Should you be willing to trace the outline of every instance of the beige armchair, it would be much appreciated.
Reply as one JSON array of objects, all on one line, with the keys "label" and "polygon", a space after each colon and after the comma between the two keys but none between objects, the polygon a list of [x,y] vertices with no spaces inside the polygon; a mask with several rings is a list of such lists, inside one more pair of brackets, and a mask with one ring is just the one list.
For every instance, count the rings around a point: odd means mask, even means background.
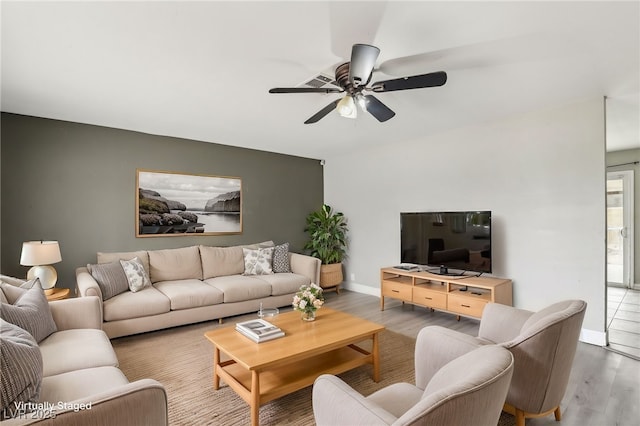
[{"label": "beige armchair", "polygon": [[560,404],[566,389],[587,304],[580,300],[570,300],[556,303],[536,313],[499,304],[489,303],[483,311],[478,336],[474,337],[438,326],[424,328],[424,339],[438,352],[438,356],[430,356],[425,367],[426,375],[436,371],[450,359],[457,357],[480,346],[497,344],[509,350],[513,354],[515,362],[513,377],[506,400],[504,410],[516,416],[516,426],[525,426],[525,418],[542,417],[554,413],[556,420],[561,420]]},{"label": "beige armchair", "polygon": [[324,374],[316,379],[313,389],[313,409],[317,426],[329,426],[344,425],[357,426],[427,424],[438,425],[497,425],[513,371],[513,357],[509,351],[499,346],[483,346],[449,362],[431,376],[425,374],[422,368],[423,362],[431,350],[419,333],[415,353],[416,384],[399,383],[388,386],[367,397],[361,395],[338,377]]}]

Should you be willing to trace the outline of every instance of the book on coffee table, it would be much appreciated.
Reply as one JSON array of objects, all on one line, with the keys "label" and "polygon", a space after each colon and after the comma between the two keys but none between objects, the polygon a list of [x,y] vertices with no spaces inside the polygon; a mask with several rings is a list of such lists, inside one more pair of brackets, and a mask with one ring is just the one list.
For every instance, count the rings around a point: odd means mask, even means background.
[{"label": "book on coffee table", "polygon": [[284,336],[284,332],[278,327],[261,318],[242,322],[236,324],[236,330],[247,337],[258,343],[278,338]]}]

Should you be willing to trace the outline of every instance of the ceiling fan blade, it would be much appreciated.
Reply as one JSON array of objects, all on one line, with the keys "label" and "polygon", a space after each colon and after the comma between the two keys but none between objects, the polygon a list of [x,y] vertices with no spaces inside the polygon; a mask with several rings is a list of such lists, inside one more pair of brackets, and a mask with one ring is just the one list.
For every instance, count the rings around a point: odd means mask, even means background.
[{"label": "ceiling fan blade", "polygon": [[349,79],[354,87],[363,86],[369,82],[374,67],[380,51],[377,47],[364,44],[353,44],[351,58],[349,69]]},{"label": "ceiling fan blade", "polygon": [[371,88],[374,92],[385,92],[403,90],[441,86],[445,84],[447,80],[447,74],[443,71],[401,78],[377,82],[372,85]]},{"label": "ceiling fan blade", "polygon": [[335,109],[340,99],[337,99],[319,111],[303,123],[306,124],[312,124],[317,122],[328,114]]},{"label": "ceiling fan blade", "polygon": [[390,109],[384,104],[372,95],[365,95],[365,109],[370,113],[380,122],[384,122],[394,117],[396,113]]},{"label": "ceiling fan blade", "polygon": [[342,89],[334,88],[324,88],[302,87],[295,88],[273,88],[269,90],[269,93],[340,93],[344,91]]}]

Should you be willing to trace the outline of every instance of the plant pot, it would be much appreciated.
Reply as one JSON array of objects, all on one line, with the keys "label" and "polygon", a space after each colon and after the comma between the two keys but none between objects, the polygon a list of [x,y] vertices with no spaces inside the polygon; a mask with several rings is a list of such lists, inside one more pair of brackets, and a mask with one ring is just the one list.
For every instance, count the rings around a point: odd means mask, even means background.
[{"label": "plant pot", "polygon": [[337,287],[341,284],[343,280],[342,263],[335,263],[333,264],[322,264],[320,270],[320,287],[325,288]]}]

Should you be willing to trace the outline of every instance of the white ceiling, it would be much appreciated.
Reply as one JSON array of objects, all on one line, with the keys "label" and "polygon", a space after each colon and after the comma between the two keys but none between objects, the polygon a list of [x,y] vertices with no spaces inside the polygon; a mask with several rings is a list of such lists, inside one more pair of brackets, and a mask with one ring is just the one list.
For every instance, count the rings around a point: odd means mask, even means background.
[{"label": "white ceiling", "polygon": [[[314,158],[329,158],[341,152],[420,138],[443,131],[600,96],[608,96],[608,142],[610,150],[640,147],[640,2],[486,2],[482,1],[462,2],[270,2],[18,2],[2,1],[2,111],[233,145]],[[306,125],[302,122],[340,95],[332,94],[268,94],[268,88],[296,86],[348,60],[353,43],[371,43],[382,49],[372,81],[443,70],[448,73],[448,83],[442,87],[378,94],[378,98],[398,114],[383,124],[362,112],[356,120],[341,118],[335,111],[316,124]]]}]

